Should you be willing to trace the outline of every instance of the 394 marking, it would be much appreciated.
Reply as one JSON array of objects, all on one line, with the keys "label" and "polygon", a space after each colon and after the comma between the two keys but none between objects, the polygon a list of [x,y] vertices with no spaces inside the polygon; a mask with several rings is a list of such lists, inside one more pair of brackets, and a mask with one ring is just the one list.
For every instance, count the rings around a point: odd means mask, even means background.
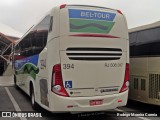
[{"label": "394 marking", "polygon": [[63,69],[74,69],[74,64],[63,64]]}]

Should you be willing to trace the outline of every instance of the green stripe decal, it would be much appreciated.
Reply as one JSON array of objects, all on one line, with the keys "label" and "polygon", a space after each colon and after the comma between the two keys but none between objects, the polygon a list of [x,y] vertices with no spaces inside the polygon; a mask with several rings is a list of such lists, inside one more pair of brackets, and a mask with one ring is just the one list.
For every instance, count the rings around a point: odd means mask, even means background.
[{"label": "green stripe decal", "polygon": [[107,21],[93,20],[77,19],[70,19],[70,32],[80,32],[95,33],[104,33],[106,34],[110,32],[113,27],[115,22]]},{"label": "green stripe decal", "polygon": [[23,65],[22,68],[21,68],[18,70],[16,70],[16,74],[27,74],[33,78],[35,81],[36,79],[36,74],[38,74],[39,70],[36,66],[31,63],[27,63]]}]

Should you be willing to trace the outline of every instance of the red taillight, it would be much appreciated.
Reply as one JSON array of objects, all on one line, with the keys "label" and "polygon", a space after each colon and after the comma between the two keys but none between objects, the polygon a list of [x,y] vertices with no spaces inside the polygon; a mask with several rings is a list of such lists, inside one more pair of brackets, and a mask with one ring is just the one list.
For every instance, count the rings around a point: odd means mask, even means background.
[{"label": "red taillight", "polygon": [[62,9],[66,7],[66,4],[62,4],[61,6],[60,4],[60,9]]},{"label": "red taillight", "polygon": [[56,64],[53,68],[54,72],[58,72],[61,71],[61,68],[60,64]]},{"label": "red taillight", "polygon": [[60,64],[56,64],[53,68],[52,79],[51,91],[58,95],[62,96],[69,97],[69,96],[63,85],[62,75],[61,70],[61,65]]},{"label": "red taillight", "polygon": [[126,66],[125,77],[125,81],[129,81],[129,64],[127,62]]},{"label": "red taillight", "polygon": [[123,101],[122,100],[118,100],[119,103]]},{"label": "red taillight", "polygon": [[128,90],[129,84],[129,65],[130,64],[126,63],[125,76],[123,85],[120,91],[120,93],[125,91]]},{"label": "red taillight", "polygon": [[118,13],[123,14],[120,10],[117,10]]},{"label": "red taillight", "polygon": [[73,108],[73,105],[68,105],[67,108]]}]

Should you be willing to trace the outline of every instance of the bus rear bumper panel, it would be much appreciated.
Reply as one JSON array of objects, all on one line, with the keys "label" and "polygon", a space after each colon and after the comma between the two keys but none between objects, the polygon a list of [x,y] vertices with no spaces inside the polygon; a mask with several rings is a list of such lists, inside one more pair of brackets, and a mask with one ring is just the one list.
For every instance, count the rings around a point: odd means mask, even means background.
[{"label": "bus rear bumper panel", "polygon": [[[51,99],[54,101],[58,101],[58,104],[52,103],[50,103],[50,108],[51,112],[72,112],[70,113],[79,112],[83,112],[100,111],[105,111],[110,109],[114,109],[120,106],[125,106],[127,103],[128,94],[128,90],[122,93],[111,95],[100,96],[88,97],[74,97],[76,98],[64,97],[58,96],[53,93],[51,93]],[[103,102],[99,104],[93,105],[90,103],[92,101],[99,101]]]}]

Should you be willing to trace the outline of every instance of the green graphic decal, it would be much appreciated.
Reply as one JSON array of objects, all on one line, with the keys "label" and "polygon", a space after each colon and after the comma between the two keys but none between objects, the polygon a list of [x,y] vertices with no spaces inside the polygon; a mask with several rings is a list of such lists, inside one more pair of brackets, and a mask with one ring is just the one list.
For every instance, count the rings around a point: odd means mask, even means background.
[{"label": "green graphic decal", "polygon": [[30,63],[27,63],[23,65],[21,69],[17,70],[16,69],[16,73],[21,74],[27,74],[33,78],[35,80],[36,79],[36,75],[39,71],[39,70],[34,64]]},{"label": "green graphic decal", "polygon": [[70,32],[81,32],[96,33],[109,33],[113,26],[115,22],[107,21],[94,20],[78,19],[70,19]]}]

